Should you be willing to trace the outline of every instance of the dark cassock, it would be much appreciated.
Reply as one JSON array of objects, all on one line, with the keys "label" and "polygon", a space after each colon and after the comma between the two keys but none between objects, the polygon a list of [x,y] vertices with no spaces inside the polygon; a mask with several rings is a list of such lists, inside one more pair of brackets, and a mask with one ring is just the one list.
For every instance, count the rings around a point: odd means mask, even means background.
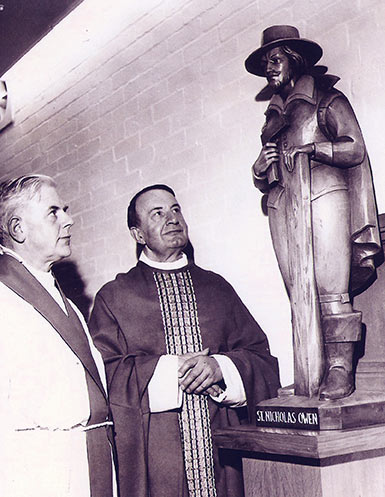
[{"label": "dark cassock", "polygon": [[[142,497],[146,496],[167,497],[236,497],[244,495],[240,461],[213,446],[212,433],[216,429],[255,421],[255,404],[263,399],[275,396],[279,385],[277,361],[270,353],[267,338],[229,283],[219,275],[203,269],[188,261],[186,256],[173,262],[154,262],[142,253],[136,266],[105,285],[97,294],[89,324],[92,336],[105,361],[113,417],[115,426],[121,497]],[[186,393],[178,387],[177,365],[178,355],[206,350],[217,359],[223,373],[224,383],[219,397]],[[169,361],[175,361],[174,374],[167,374]]]}]

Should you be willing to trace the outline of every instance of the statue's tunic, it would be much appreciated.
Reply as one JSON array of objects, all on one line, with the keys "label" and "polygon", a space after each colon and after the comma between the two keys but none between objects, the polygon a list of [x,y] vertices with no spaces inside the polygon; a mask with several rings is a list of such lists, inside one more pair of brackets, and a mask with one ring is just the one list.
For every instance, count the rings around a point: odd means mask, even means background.
[{"label": "statue's tunic", "polygon": [[[202,495],[223,497],[243,494],[239,462],[229,460],[226,454],[219,455],[211,440],[212,429],[241,424],[254,416],[256,402],[275,395],[278,385],[277,362],[270,354],[266,336],[242,303],[231,286],[220,276],[191,264],[175,271],[158,270],[139,261],[136,267],[107,284],[97,294],[89,325],[95,342],[105,361],[116,433],[120,486],[123,497],[144,497],[150,495],[158,497],[181,497],[189,495]],[[228,408],[205,396],[185,394],[182,408],[164,412],[150,413],[147,388],[161,355],[201,350],[208,347],[211,354],[220,354],[229,357],[238,369],[246,392],[248,408]],[[190,485],[195,481],[197,485],[196,494]]]},{"label": "statue's tunic", "polygon": [[[271,141],[277,143],[281,159],[278,165],[275,180],[270,180],[270,185],[266,174],[254,178],[255,185],[268,196],[267,205],[269,209],[280,210],[285,209],[284,193],[285,189],[280,168],[284,167],[283,154],[292,147],[315,143],[315,151],[310,161],[311,173],[311,198],[312,202],[335,191],[347,191],[349,196],[350,214],[350,225],[349,230],[352,247],[352,287],[360,287],[371,272],[373,265],[372,256],[379,251],[380,242],[371,171],[366,149],[358,122],[346,97],[340,92],[332,88],[322,89],[317,86],[313,77],[305,74],[296,83],[291,93],[284,103],[279,93],[273,96],[266,111],[266,121],[262,131],[262,144]],[[325,108],[320,109],[324,102],[328,102]],[[334,211],[338,214],[338,204]],[[282,237],[284,232],[279,228]],[[272,232],[277,231],[274,226]]]}]

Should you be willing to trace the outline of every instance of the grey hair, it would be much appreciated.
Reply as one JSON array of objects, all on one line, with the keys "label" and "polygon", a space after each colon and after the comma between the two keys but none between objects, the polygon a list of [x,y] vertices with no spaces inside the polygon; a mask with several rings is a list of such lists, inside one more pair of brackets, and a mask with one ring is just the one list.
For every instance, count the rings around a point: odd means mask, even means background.
[{"label": "grey hair", "polygon": [[8,224],[17,209],[21,207],[27,201],[39,194],[43,185],[54,187],[56,187],[56,183],[50,176],[36,174],[34,175],[26,175],[6,180],[0,183],[0,243],[6,246],[9,242],[9,235]]}]

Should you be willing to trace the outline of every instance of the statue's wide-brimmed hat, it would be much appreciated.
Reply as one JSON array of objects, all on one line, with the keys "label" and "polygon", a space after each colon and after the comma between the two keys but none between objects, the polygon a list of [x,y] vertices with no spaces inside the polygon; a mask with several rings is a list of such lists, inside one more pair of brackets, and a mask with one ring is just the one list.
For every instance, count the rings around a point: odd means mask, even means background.
[{"label": "statue's wide-brimmed hat", "polygon": [[286,45],[306,58],[310,66],[315,65],[321,57],[323,52],[321,47],[315,42],[300,37],[298,29],[292,26],[284,25],[276,25],[266,28],[263,32],[262,36],[261,47],[256,50],[249,55],[245,62],[245,66],[247,71],[258,76],[265,76],[264,69],[261,63],[263,55],[268,51],[275,47],[279,46]]}]

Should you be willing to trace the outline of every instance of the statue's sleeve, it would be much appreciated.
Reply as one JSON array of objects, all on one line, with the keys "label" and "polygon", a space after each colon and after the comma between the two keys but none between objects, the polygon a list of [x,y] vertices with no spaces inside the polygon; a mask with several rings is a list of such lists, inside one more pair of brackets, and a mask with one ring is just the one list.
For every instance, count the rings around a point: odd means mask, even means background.
[{"label": "statue's sleeve", "polygon": [[267,176],[266,174],[262,175],[257,175],[254,173],[254,169],[252,167],[252,174],[254,185],[257,188],[263,193],[267,193],[269,190],[269,185],[268,181]]},{"label": "statue's sleeve", "polygon": [[332,141],[316,142],[314,154],[312,158],[316,161],[326,164],[342,168],[347,168],[355,166],[359,164],[364,160],[365,154],[365,146],[359,125],[353,110],[346,96],[342,95],[334,99],[328,107],[326,113],[326,124],[329,131],[333,137]]}]

